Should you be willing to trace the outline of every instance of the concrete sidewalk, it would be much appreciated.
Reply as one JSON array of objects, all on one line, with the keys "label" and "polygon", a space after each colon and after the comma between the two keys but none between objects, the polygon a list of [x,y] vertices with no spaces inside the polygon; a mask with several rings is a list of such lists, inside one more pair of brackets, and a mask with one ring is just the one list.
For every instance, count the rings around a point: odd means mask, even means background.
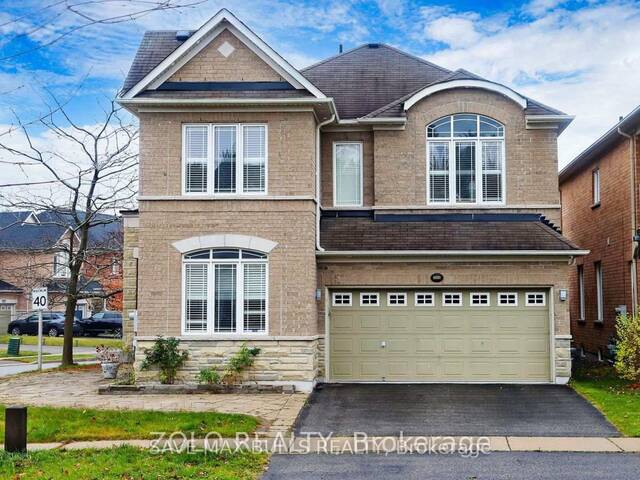
[{"label": "concrete sidewalk", "polygon": [[[210,440],[210,445],[217,441],[226,448],[232,449],[248,445],[277,454],[294,454],[317,453],[334,454],[357,453],[385,453],[374,449],[384,444],[385,449],[392,450],[401,443],[409,444],[417,439],[427,439],[433,448],[431,453],[447,454],[457,451],[462,447],[483,439],[488,439],[488,448],[482,452],[570,452],[593,453],[640,453],[640,438],[615,437],[499,437],[368,437],[366,441],[345,437],[320,438],[316,437],[298,437],[293,439],[285,435],[280,438],[253,438],[249,440],[230,438]],[[40,443],[28,443],[28,451],[59,449],[64,450],[93,449],[101,449],[117,447],[125,445],[143,448],[163,448],[168,445],[168,441],[142,440],[103,440],[99,441]],[[190,443],[192,448],[203,448],[205,440],[198,439],[191,442],[177,439],[172,442],[174,449],[186,448],[186,443]],[[442,446],[448,446],[454,450],[447,450]]]}]

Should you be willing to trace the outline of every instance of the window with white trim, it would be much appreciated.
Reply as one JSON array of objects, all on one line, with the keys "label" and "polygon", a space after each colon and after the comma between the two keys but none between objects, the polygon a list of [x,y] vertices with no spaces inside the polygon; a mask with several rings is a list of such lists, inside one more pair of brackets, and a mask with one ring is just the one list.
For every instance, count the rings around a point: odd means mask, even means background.
[{"label": "window with white trim", "polygon": [[585,319],[585,296],[584,273],[584,265],[577,265],[578,286],[579,306],[579,320],[584,321]]},{"label": "window with white trim", "polygon": [[504,204],[505,176],[505,162],[504,125],[486,116],[473,114],[457,114],[442,118],[427,126],[427,199],[429,204]]},{"label": "window with white trim", "polygon": [[526,306],[544,306],[546,303],[546,294],[543,292],[526,292]]},{"label": "window with white trim", "polygon": [[183,159],[184,169],[183,192],[187,194],[208,194],[219,195],[232,194],[249,195],[266,193],[267,175],[267,126],[262,124],[193,124],[183,126]]},{"label": "window with white trim", "polygon": [[333,166],[334,206],[362,206],[363,202],[363,147],[361,142],[335,142],[333,145]]},{"label": "window with white trim", "polygon": [[362,292],[364,293],[360,293],[360,305],[363,306],[379,306],[379,293],[372,293],[368,292],[366,293]]},{"label": "window with white trim", "polygon": [[434,306],[434,293],[430,292],[415,292],[415,306]]},{"label": "window with white trim", "polygon": [[69,252],[65,250],[62,250],[54,253],[53,264],[53,276],[56,278],[70,278],[70,270],[69,265],[70,259]]},{"label": "window with white trim", "polygon": [[518,306],[518,294],[515,292],[499,292],[498,295],[498,306]]},{"label": "window with white trim", "polygon": [[442,294],[442,306],[462,306],[462,293],[456,293],[446,292]]},{"label": "window with white trim", "polygon": [[594,206],[600,205],[601,199],[601,193],[600,172],[599,168],[595,168],[592,172],[592,199],[593,203],[591,204]]},{"label": "window with white trim", "polygon": [[400,293],[394,292],[396,293],[389,292],[387,295],[387,306],[407,306],[407,293]]},{"label": "window with white trim", "polygon": [[490,306],[490,294],[485,292],[479,293],[475,292],[471,292],[471,305],[474,306]]},{"label": "window with white trim", "polygon": [[266,254],[249,250],[228,248],[199,250],[183,255],[184,285],[183,330],[185,334],[221,334],[266,333],[268,312],[267,275],[268,266]]},{"label": "window with white trim", "polygon": [[595,265],[596,289],[597,315],[596,322],[604,322],[604,298],[603,281],[603,277],[602,262],[595,262],[594,267]]},{"label": "window with white trim", "polygon": [[352,294],[349,292],[334,292],[332,295],[332,306],[352,306]]}]

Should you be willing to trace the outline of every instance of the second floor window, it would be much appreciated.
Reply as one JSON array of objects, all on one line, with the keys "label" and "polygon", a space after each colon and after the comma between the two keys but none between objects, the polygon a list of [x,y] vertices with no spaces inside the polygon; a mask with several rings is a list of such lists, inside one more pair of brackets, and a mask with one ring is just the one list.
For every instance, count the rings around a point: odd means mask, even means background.
[{"label": "second floor window", "polygon": [[185,125],[183,129],[183,193],[188,194],[247,194],[265,194],[267,181],[267,125],[231,124],[196,124],[194,125]]},{"label": "second floor window", "polygon": [[504,126],[489,117],[473,114],[457,114],[442,118],[427,126],[427,195],[429,204],[488,204],[504,202],[505,179]]},{"label": "second floor window", "polygon": [[333,161],[334,185],[334,206],[343,206],[358,207],[362,206],[363,188],[362,147],[362,143],[356,142],[340,142],[334,144],[334,157]]},{"label": "second floor window", "polygon": [[69,253],[66,251],[59,251],[54,254],[53,265],[53,273],[55,278],[66,278],[70,277],[69,258]]},{"label": "second floor window", "polygon": [[595,168],[592,173],[592,194],[593,206],[599,206],[601,199],[600,176],[600,172],[599,168]]}]

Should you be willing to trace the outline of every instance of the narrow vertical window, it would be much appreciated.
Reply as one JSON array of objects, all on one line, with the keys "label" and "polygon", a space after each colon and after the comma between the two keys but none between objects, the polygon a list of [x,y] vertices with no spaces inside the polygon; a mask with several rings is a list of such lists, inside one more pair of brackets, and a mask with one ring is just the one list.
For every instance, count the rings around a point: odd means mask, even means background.
[{"label": "narrow vertical window", "polygon": [[362,206],[362,143],[348,142],[350,143],[334,143],[334,206]]},{"label": "narrow vertical window", "polygon": [[70,275],[69,261],[70,262],[69,252],[62,250],[54,254],[53,268],[54,278],[68,278]]},{"label": "narrow vertical window", "polygon": [[244,264],[244,330],[246,332],[263,332],[266,328],[266,264]]},{"label": "narrow vertical window", "polygon": [[456,202],[461,203],[476,202],[476,165],[475,161],[476,153],[476,144],[473,142],[455,142],[456,166]]},{"label": "narrow vertical window", "polygon": [[577,265],[578,283],[579,305],[579,320],[584,321],[585,319],[585,297],[584,274],[584,269],[583,265]]},{"label": "narrow vertical window", "polygon": [[186,193],[206,193],[208,188],[208,167],[209,145],[209,127],[206,125],[199,125],[195,126],[185,126],[185,184],[184,188]]},{"label": "narrow vertical window", "polygon": [[449,202],[449,142],[431,142],[428,144],[429,156],[428,162],[429,164],[429,201],[435,203],[444,203]]},{"label": "narrow vertical window", "polygon": [[500,202],[502,198],[502,167],[503,163],[502,146],[502,142],[498,141],[481,141],[482,157],[482,198],[483,202]]},{"label": "narrow vertical window", "polygon": [[600,172],[599,168],[595,168],[592,173],[593,197],[593,205],[595,206],[599,205],[601,200],[600,177]]},{"label": "narrow vertical window", "polygon": [[214,309],[215,313],[214,320],[214,332],[236,332],[236,278],[237,272],[235,264],[215,264],[214,277],[215,281],[214,290]]},{"label": "narrow vertical window", "polygon": [[595,262],[596,289],[597,315],[596,322],[604,322],[604,304],[603,281],[603,275],[602,266],[601,262]]},{"label": "narrow vertical window", "polygon": [[255,126],[252,125],[243,127],[243,191],[246,193],[264,193],[266,190],[266,127],[261,125]]},{"label": "narrow vertical window", "polygon": [[216,126],[214,128],[214,193],[234,193],[236,189],[236,126]]},{"label": "narrow vertical window", "polygon": [[206,332],[208,328],[207,322],[208,314],[208,264],[185,264],[185,330],[188,332]]}]

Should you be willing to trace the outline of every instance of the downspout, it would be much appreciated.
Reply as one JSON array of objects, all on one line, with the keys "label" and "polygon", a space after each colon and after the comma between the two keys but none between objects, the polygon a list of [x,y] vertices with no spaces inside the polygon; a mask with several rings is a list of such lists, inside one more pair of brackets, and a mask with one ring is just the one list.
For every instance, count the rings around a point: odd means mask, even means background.
[{"label": "downspout", "polygon": [[632,284],[632,312],[635,316],[638,305],[638,287],[637,283],[638,275],[638,267],[635,252],[636,248],[637,217],[637,201],[636,180],[637,176],[636,153],[636,148],[635,135],[625,133],[621,128],[617,128],[618,133],[629,140],[630,144],[629,150],[631,166],[631,186],[632,234],[632,246],[631,250],[632,256],[632,271],[633,275]]},{"label": "downspout", "polygon": [[321,169],[320,165],[321,151],[320,139],[321,139],[320,129],[324,126],[333,122],[337,115],[333,113],[330,118],[318,124],[316,130],[316,207],[316,249],[319,251],[324,251],[320,244],[320,227],[321,205]]}]

